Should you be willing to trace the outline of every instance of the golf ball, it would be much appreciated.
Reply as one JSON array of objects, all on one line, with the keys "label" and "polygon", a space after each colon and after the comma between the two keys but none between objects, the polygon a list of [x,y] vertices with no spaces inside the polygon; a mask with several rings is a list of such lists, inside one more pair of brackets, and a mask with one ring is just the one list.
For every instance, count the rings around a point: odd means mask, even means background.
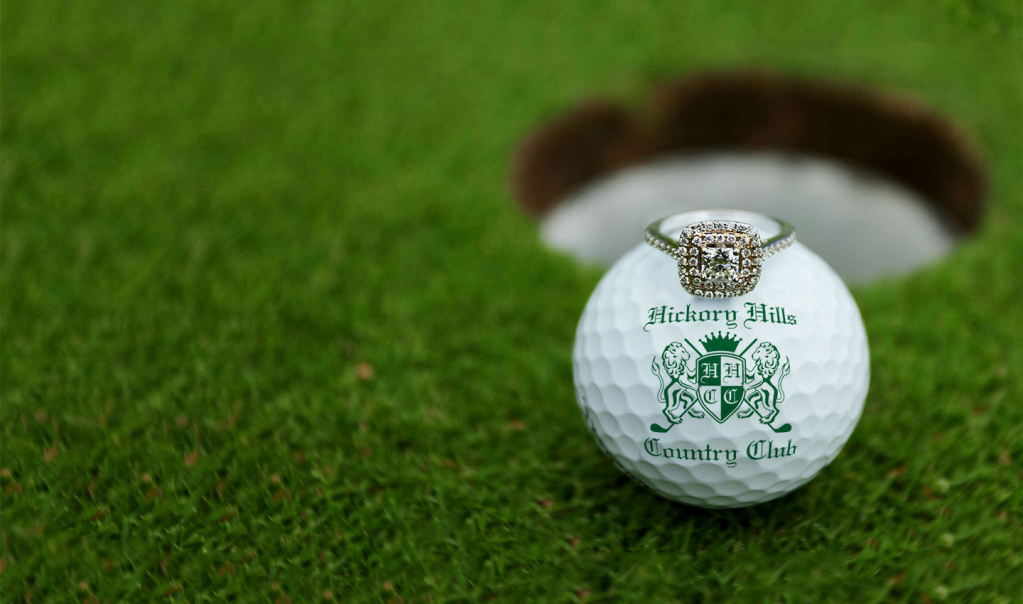
[{"label": "golf ball", "polygon": [[675,260],[643,243],[624,255],[604,276],[587,303],[578,326],[573,352],[573,370],[578,403],[596,442],[622,472],[670,500],[710,508],[744,507],[778,498],[808,482],[837,455],[859,421],[869,383],[869,351],[864,327],[856,304],[842,281],[824,261],[799,242],[765,261],[760,281],[752,292],[737,298],[709,299],[691,296],[679,284]]}]

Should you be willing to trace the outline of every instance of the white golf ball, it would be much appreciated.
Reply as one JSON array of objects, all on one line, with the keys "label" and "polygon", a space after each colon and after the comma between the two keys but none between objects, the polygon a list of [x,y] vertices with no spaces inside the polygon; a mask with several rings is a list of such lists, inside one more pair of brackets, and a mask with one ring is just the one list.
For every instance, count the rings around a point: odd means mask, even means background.
[{"label": "white golf ball", "polygon": [[707,299],[690,296],[679,284],[675,260],[643,243],[626,254],[604,276],[586,305],[578,327],[573,353],[574,377],[578,402],[597,443],[621,471],[670,500],[710,508],[742,507],[775,499],[807,483],[838,454],[859,420],[869,384],[869,354],[865,330],[856,304],[842,281],[824,261],[799,242],[765,261],[759,283],[751,293],[736,298]]}]

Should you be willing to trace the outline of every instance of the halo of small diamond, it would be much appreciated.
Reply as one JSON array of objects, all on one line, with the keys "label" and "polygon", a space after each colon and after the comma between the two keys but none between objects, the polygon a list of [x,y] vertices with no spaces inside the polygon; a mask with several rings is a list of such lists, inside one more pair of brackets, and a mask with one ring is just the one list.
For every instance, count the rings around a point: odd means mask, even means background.
[{"label": "halo of small diamond", "polygon": [[732,221],[704,221],[687,226],[680,235],[677,255],[680,272],[680,283],[687,292],[696,296],[716,299],[743,295],[752,290],[760,273],[763,254],[761,250],[759,233],[750,225]]},{"label": "halo of small diamond", "polygon": [[768,258],[792,245],[797,237],[790,225],[784,225],[783,232],[787,228],[788,232],[785,236],[763,243],[760,234],[752,225],[734,221],[711,220],[690,224],[683,229],[677,243],[663,236],[659,231],[655,234],[649,230],[645,235],[646,242],[653,247],[677,259],[680,283],[687,292],[698,297],[717,298],[740,296],[750,292],[758,283],[763,262]]}]

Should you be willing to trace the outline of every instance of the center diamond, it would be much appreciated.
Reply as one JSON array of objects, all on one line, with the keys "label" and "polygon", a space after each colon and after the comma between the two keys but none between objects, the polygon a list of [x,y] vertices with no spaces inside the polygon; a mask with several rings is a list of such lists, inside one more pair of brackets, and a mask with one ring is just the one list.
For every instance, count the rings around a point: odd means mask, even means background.
[{"label": "center diamond", "polygon": [[727,243],[717,242],[715,237],[715,242],[697,246],[700,258],[699,265],[700,269],[699,276],[706,281],[717,283],[729,283],[734,281],[739,275],[741,261],[739,250],[735,242]]}]

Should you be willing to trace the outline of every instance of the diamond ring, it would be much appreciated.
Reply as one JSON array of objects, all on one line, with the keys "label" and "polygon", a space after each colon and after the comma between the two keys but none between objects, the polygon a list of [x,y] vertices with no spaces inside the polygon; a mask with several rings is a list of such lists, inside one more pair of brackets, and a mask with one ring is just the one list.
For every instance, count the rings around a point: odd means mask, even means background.
[{"label": "diamond ring", "polygon": [[[793,244],[797,236],[794,227],[785,221],[755,213],[735,210],[702,210],[681,213],[655,221],[646,228],[645,239],[648,244],[676,259],[680,283],[687,292],[695,296],[707,298],[723,298],[743,295],[753,290],[759,280],[763,261]],[[761,234],[753,223],[772,230],[777,229],[778,233],[762,242]],[[682,229],[677,240],[668,234],[676,231]]]}]

